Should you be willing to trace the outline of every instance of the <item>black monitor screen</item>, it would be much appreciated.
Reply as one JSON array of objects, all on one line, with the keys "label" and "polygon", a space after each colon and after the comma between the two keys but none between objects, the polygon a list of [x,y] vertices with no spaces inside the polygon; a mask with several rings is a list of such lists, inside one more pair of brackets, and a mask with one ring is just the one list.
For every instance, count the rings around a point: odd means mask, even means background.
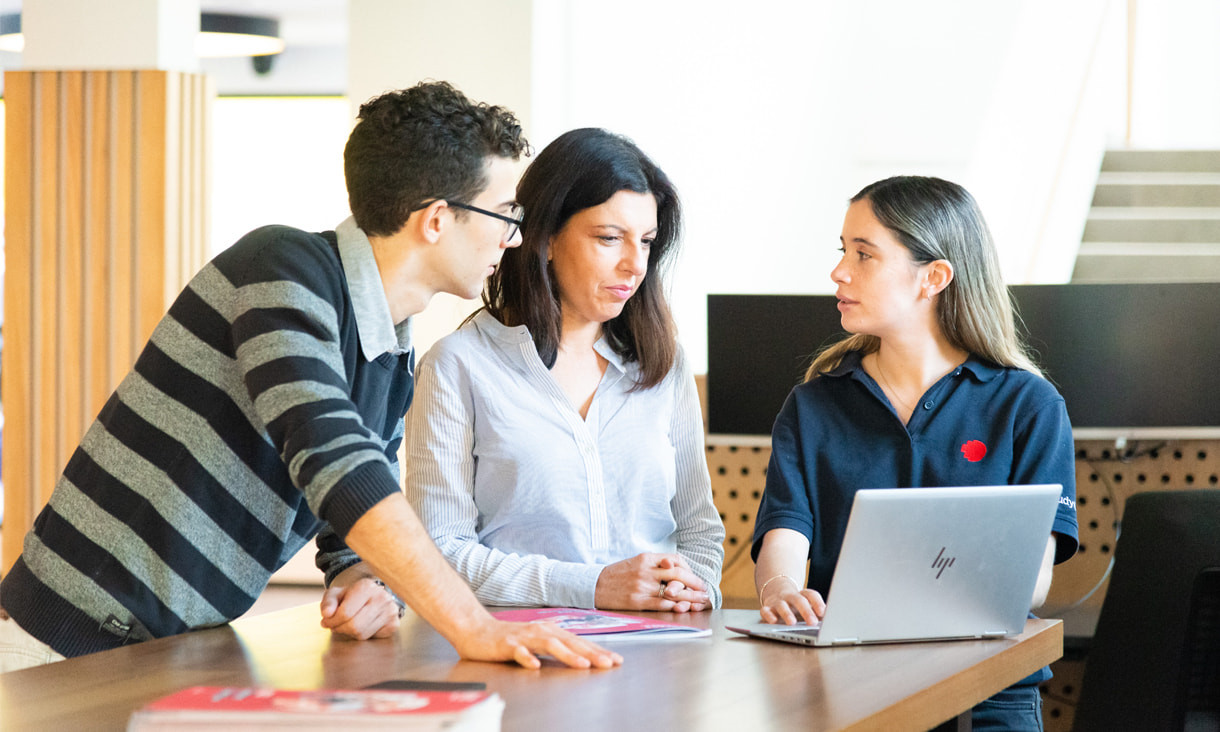
[{"label": "black monitor screen", "polygon": [[708,295],[708,370],[707,379],[709,432],[714,434],[769,435],[775,418],[792,388],[801,382],[814,353],[822,346],[846,336],[841,327],[836,297],[830,296],[794,295]]},{"label": "black monitor screen", "polygon": [[1220,426],[1220,374],[1216,362],[1220,354],[1220,283],[1177,283],[1169,284],[1086,284],[1014,286],[1013,292],[1035,359],[1064,396],[1077,437],[1098,429],[1104,437],[1107,431],[1156,434],[1166,429],[1166,436],[1210,436],[1193,432]]},{"label": "black monitor screen", "polygon": [[[1026,335],[1038,363],[1063,394],[1077,437],[1220,437],[1220,324],[1220,283],[1175,283],[1171,284],[1085,284],[1013,286],[1012,290]],[[708,388],[709,432],[719,434],[768,435],[776,413],[820,346],[843,336],[834,296],[712,295],[708,296]]]}]

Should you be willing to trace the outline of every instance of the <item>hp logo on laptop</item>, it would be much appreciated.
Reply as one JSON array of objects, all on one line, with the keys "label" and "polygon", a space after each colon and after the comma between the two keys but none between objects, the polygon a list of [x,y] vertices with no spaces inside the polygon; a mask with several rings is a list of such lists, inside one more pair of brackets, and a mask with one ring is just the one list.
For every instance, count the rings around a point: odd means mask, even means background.
[{"label": "hp logo on laptop", "polygon": [[931,566],[931,568],[939,570],[935,578],[939,580],[943,573],[948,567],[952,566],[955,560],[955,557],[944,557],[945,549],[943,546]]}]

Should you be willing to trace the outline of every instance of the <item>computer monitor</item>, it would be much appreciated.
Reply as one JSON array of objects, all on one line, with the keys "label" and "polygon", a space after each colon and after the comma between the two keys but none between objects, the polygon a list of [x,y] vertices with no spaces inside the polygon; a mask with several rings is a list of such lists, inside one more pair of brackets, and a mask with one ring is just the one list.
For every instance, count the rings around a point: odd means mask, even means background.
[{"label": "computer monitor", "polygon": [[708,369],[707,380],[709,433],[723,435],[769,435],[775,418],[792,388],[800,383],[815,351],[847,335],[842,329],[836,298],[824,295],[714,295],[708,295]]},{"label": "computer monitor", "polygon": [[1012,288],[1027,339],[1038,363],[1063,394],[1076,439],[1147,438],[1208,439],[1220,437],[1220,328],[1215,323],[1220,314],[1220,283],[1143,283],[1113,284],[1021,285]]},{"label": "computer monitor", "polygon": [[[1220,437],[1220,330],[1214,323],[1220,315],[1220,283],[1022,285],[1011,287],[1020,317],[1018,326],[1034,350],[1035,359],[1064,396],[1076,439],[1207,439]],[[819,348],[844,336],[833,295],[708,295],[708,405],[710,434],[769,435],[773,421],[791,388],[802,381],[804,371]]]}]

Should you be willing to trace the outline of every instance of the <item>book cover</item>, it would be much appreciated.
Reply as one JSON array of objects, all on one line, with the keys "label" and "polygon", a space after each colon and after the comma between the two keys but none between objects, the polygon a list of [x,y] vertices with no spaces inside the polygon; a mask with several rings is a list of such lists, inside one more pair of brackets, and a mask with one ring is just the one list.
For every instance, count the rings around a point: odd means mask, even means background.
[{"label": "book cover", "polygon": [[232,730],[290,728],[296,729],[389,728],[411,730],[467,730],[478,732],[499,730],[504,704],[499,695],[482,691],[381,690],[290,690],[243,687],[195,686],[148,703],[132,715],[128,725],[129,732],[155,732],[159,730],[210,729]]},{"label": "book cover", "polygon": [[711,635],[711,628],[698,628],[671,622],[605,611],[573,608],[524,608],[499,611],[491,613],[500,620],[519,622],[552,622],[564,629],[577,635],[590,636],[599,643],[628,640],[654,639],[659,640],[695,638]]}]

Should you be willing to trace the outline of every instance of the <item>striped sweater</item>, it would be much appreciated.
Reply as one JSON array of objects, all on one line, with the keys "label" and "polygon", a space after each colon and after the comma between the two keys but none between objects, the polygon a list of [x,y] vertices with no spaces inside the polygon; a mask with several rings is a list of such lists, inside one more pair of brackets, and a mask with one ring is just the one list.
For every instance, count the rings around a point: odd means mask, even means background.
[{"label": "striped sweater", "polygon": [[343,258],[336,233],[312,234],[281,226],[258,228],[213,260],[187,286],[158,325],[134,367],[112,395],[74,453],[24,543],[23,552],[0,586],[0,604],[26,631],[64,655],[73,656],[228,622],[248,610],[273,573],[318,533],[318,563],[329,579],[359,559],[341,542],[353,523],[377,502],[399,490],[395,457],[412,393],[412,353],[406,344],[368,360],[361,348],[357,314],[351,291],[370,291],[344,274],[353,257],[363,261],[362,277],[376,271],[368,241],[349,221]]}]

